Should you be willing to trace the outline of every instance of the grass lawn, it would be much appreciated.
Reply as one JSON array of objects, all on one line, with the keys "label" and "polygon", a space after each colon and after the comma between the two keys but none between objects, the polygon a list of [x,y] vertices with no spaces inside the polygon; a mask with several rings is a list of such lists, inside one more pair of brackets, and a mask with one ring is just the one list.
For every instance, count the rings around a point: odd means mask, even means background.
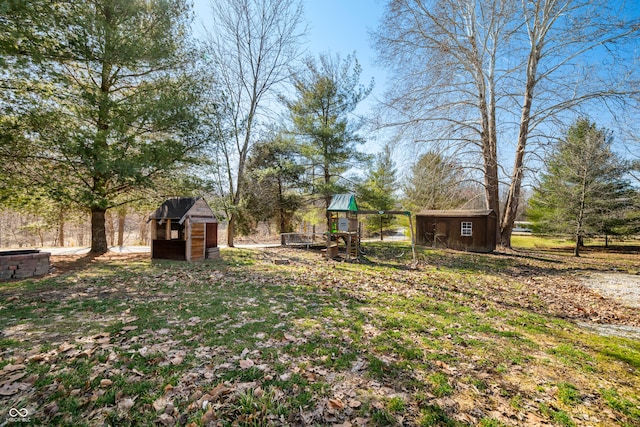
[{"label": "grass lawn", "polygon": [[[638,255],[586,251],[578,261],[561,250],[524,249],[510,254],[484,255],[419,249],[419,265],[413,269],[408,244],[368,243],[362,263],[327,262],[316,252],[289,249],[223,250],[221,260],[197,263],[151,262],[146,255],[106,256],[84,261],[55,258],[59,272],[46,278],[0,283],[0,425],[126,426],[327,425],[358,426],[485,426],[538,425],[583,426],[640,426],[640,339],[598,336],[579,326],[577,322],[614,323],[640,327],[640,313],[602,298],[580,285],[581,277],[597,270],[638,270]],[[275,260],[289,260],[286,265],[276,265]]]}]

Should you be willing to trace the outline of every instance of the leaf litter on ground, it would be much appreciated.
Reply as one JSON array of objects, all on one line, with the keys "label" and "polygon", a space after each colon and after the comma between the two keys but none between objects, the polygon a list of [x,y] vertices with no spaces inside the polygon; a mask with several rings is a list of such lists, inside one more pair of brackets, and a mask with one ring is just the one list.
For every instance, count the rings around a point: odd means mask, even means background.
[{"label": "leaf litter on ground", "polygon": [[[0,399],[3,406],[29,408],[31,419],[38,423],[66,425],[276,425],[427,425],[434,420],[442,425],[474,425],[493,422],[505,425],[547,425],[566,419],[566,425],[630,425],[640,421],[638,404],[640,345],[634,340],[615,340],[585,332],[566,320],[640,326],[638,311],[626,308],[581,285],[579,266],[545,256],[479,255],[427,252],[417,268],[410,268],[407,260],[384,256],[384,248],[377,248],[360,264],[325,261],[317,253],[283,249],[223,251],[223,261],[199,263],[152,262],[140,256],[97,258],[77,269],[59,270],[56,276],[2,289]],[[580,397],[567,403],[558,397],[558,385],[570,382]],[[273,264],[272,259],[288,259],[289,264]]]}]

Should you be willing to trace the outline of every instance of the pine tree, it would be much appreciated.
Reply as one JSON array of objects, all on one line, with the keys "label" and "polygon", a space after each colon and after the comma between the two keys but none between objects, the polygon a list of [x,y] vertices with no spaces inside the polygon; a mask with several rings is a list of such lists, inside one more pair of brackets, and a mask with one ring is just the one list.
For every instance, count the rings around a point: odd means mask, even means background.
[{"label": "pine tree", "polygon": [[361,125],[352,114],[360,102],[368,96],[372,89],[372,84],[367,87],[362,86],[359,81],[361,72],[361,67],[353,55],[347,56],[344,61],[327,55],[321,55],[318,63],[312,58],[307,60],[306,69],[294,76],[295,98],[291,100],[285,98],[284,103],[288,107],[293,124],[292,131],[301,147],[301,153],[308,163],[312,177],[316,178],[313,184],[313,193],[319,195],[327,208],[334,193],[345,192],[344,173],[352,166],[352,162],[365,159],[363,155],[357,151],[357,146],[363,142],[363,138],[357,133]]},{"label": "pine tree", "polygon": [[573,235],[575,239],[574,255],[579,257],[584,238],[591,235],[610,233],[617,214],[628,207],[631,201],[630,185],[624,178],[624,168],[622,163],[611,149],[613,139],[610,133],[604,129],[599,129],[587,119],[581,117],[569,129],[566,136],[557,143],[547,160],[547,168],[533,194],[528,212],[529,217],[534,223],[534,230]]},{"label": "pine tree", "polygon": [[105,211],[128,201],[138,189],[152,187],[155,176],[171,173],[194,160],[205,140],[198,130],[197,106],[202,96],[203,82],[196,79],[193,72],[195,54],[188,38],[190,25],[190,3],[186,0],[149,1],[143,0],[94,0],[85,2],[34,2],[38,7],[17,10],[2,19],[8,29],[19,28],[19,20],[29,16],[30,23],[39,17],[46,3],[48,12],[46,23],[52,27],[45,32],[36,32],[38,37],[46,37],[46,42],[36,48],[29,39],[18,39],[23,45],[11,50],[17,58],[24,54],[32,60],[25,65],[16,59],[8,67],[8,73],[22,73],[25,82],[34,86],[44,81],[47,90],[32,91],[27,95],[37,107],[29,115],[42,118],[30,128],[29,138],[37,144],[31,155],[30,184],[44,186],[54,199],[75,204],[91,212],[92,232],[91,253],[106,253]]},{"label": "pine tree", "polygon": [[[392,210],[396,207],[397,199],[395,193],[397,189],[397,171],[393,160],[390,146],[386,145],[381,153],[376,156],[375,162],[362,183],[358,187],[357,193],[359,206],[366,209],[382,211]],[[380,230],[380,236],[383,240],[383,230],[388,227],[394,222],[394,215],[379,215],[379,218],[373,217],[367,217],[366,222],[368,230]]]}]

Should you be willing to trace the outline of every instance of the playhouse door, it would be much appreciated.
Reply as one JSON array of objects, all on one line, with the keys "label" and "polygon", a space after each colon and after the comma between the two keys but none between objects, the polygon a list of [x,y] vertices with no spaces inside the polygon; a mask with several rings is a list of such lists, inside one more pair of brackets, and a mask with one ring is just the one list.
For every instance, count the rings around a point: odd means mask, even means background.
[{"label": "playhouse door", "polygon": [[204,259],[205,249],[205,224],[201,223],[193,223],[191,230],[191,260],[200,260]]},{"label": "playhouse door", "polygon": [[218,232],[217,228],[218,224],[216,223],[207,223],[206,226],[206,247],[207,249],[217,247],[217,237]]}]

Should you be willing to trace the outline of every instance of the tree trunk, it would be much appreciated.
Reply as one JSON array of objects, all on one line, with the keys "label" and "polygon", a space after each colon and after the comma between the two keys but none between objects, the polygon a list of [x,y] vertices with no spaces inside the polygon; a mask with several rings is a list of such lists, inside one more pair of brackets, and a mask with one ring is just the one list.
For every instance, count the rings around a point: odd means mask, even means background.
[{"label": "tree trunk", "polygon": [[227,229],[227,246],[230,247],[234,247],[234,227],[236,219],[236,215],[235,213],[231,213],[229,217]]},{"label": "tree trunk", "polygon": [[105,223],[107,238],[107,245],[110,246],[114,246],[115,244],[115,228],[114,219],[112,211],[109,212],[109,213],[105,215]]},{"label": "tree trunk", "polygon": [[[487,208],[493,210],[500,219],[499,183],[497,159],[497,151],[495,141],[489,141],[488,135],[483,135],[486,139],[483,143],[484,171],[486,200],[487,204]],[[496,226],[496,238],[500,239],[500,228]]]},{"label": "tree trunk", "polygon": [[140,220],[139,225],[139,239],[138,237],[139,242],[143,245],[145,245],[149,244],[148,230],[148,226],[146,221],[144,217]]},{"label": "tree trunk", "polygon": [[63,209],[60,209],[58,219],[58,242],[57,242],[59,247],[63,247],[65,246],[64,237],[64,228],[65,222],[64,213]]},{"label": "tree trunk", "polygon": [[108,251],[107,240],[105,225],[105,215],[106,209],[96,208],[92,208],[91,213],[91,248],[90,250],[91,254],[98,255],[106,253]]},{"label": "tree trunk", "polygon": [[123,246],[124,242],[124,232],[126,216],[126,209],[119,209],[118,212],[118,230],[117,245],[121,247]]},{"label": "tree trunk", "polygon": [[500,246],[507,248],[511,248],[511,235],[517,214],[524,171],[524,160],[531,119],[531,112],[534,95],[534,91],[536,83],[537,69],[540,56],[540,47],[532,41],[531,47],[528,58],[528,63],[524,97],[521,116],[516,153],[513,171],[503,217],[500,223]]}]

